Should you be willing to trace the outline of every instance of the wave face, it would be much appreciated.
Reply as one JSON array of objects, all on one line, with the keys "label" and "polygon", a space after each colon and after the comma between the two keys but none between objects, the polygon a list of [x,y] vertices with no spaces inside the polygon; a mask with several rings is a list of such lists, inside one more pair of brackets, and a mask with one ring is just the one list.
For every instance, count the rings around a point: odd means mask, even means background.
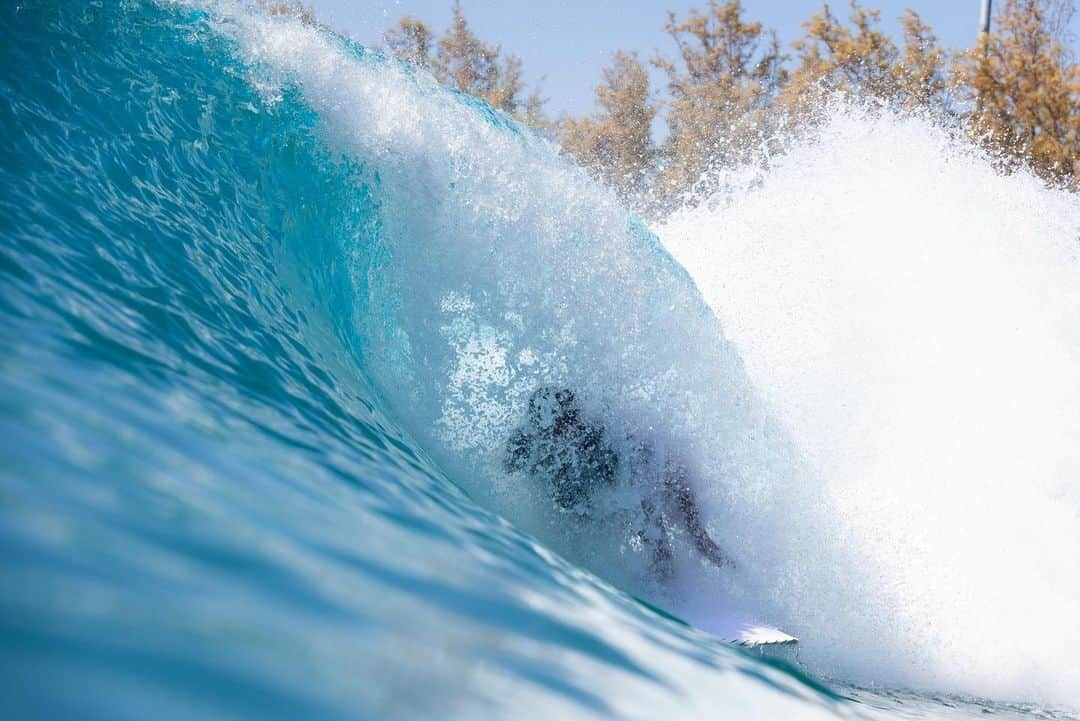
[{"label": "wave face", "polygon": [[[394,376],[395,342],[422,351],[406,303],[423,304],[424,264],[410,287],[405,261],[422,255],[425,228],[434,254],[446,206],[498,223],[497,192],[523,198],[532,154],[549,179],[598,195],[538,144],[486,110],[322,32],[233,12],[233,18],[188,7],[135,3],[95,6],[74,2],[4,5],[0,123],[3,130],[0,274],[0,446],[2,453],[0,628],[5,710],[15,718],[399,718],[579,717],[697,716],[706,708],[725,708],[748,718],[829,717],[838,699],[782,669],[763,664],[657,613],[577,567],[468,498],[432,459],[448,452],[418,443],[405,382],[425,401],[435,380]],[[498,164],[487,196],[428,185],[443,179],[437,166],[459,164],[463,185],[491,156],[473,146],[485,138],[516,147],[521,169]],[[335,87],[298,74],[306,62],[326,62],[341,80]],[[636,230],[642,262],[664,257]],[[630,234],[623,214],[617,236]],[[676,273],[670,260],[657,277]]]},{"label": "wave face", "polygon": [[[555,511],[546,485],[506,469],[508,441],[528,415],[529,398],[540,388],[571,389],[585,417],[598,420],[621,459],[643,443],[686,467],[715,529],[748,528],[760,521],[761,503],[794,501],[777,497],[793,467],[786,440],[763,413],[735,350],[687,274],[610,194],[567,165],[547,142],[519,129],[477,102],[440,89],[431,78],[379,60],[359,61],[331,38],[300,27],[273,25],[235,13],[220,28],[251,66],[262,93],[271,99],[294,87],[319,117],[319,131],[336,153],[368,164],[379,228],[364,244],[348,238],[348,269],[357,292],[351,316],[367,373],[402,425],[452,478],[485,507],[497,511],[571,560],[709,626],[709,611],[695,609],[685,598],[735,581],[702,566],[688,548],[677,547],[675,591],[651,585],[650,553],[626,541],[645,521],[629,479],[601,501],[609,507],[583,524],[577,514]],[[775,545],[766,533],[727,533],[725,551],[760,565]],[[739,575],[752,582],[760,572]]]},{"label": "wave face", "polygon": [[[0,198],[0,553],[0,631],[5,703],[18,718],[452,717],[701,717],[704,713],[749,718],[980,716],[985,704],[924,694],[862,692],[837,681],[839,696],[792,669],[744,654],[636,599],[642,597],[707,629],[727,602],[805,637],[808,670],[854,680],[886,680],[964,692],[968,685],[897,673],[919,650],[940,666],[965,655],[933,654],[915,636],[910,654],[861,666],[873,653],[895,654],[895,638],[873,639],[854,600],[864,593],[881,613],[897,611],[874,596],[887,564],[858,525],[839,533],[830,474],[760,365],[764,359],[698,271],[692,279],[641,224],[543,142],[483,105],[323,30],[222,5],[14,3],[3,7],[0,76],[3,194]],[[569,387],[624,457],[643,442],[686,467],[711,531],[739,568],[711,570],[676,538],[671,582],[655,584],[647,552],[631,542],[642,500],[621,478],[592,523],[554,509],[542,486],[506,469],[506,447],[536,387]],[[1028,699],[1068,675],[1069,660],[1055,655],[1035,682],[1004,694]],[[1005,717],[1050,712],[1034,706],[994,704]]]},{"label": "wave face", "polygon": [[[924,121],[839,106],[817,134],[790,151],[767,175],[670,221],[660,236],[694,277],[733,340],[755,384],[820,482],[830,524],[811,533],[840,540],[849,553],[838,558],[827,545],[809,545],[788,558],[789,577],[797,578],[786,613],[819,642],[805,651],[839,675],[1005,696],[1080,699],[1080,615],[1080,454],[1075,439],[1080,431],[1080,283],[1080,203],[1076,195],[1050,190],[1028,175],[1000,176],[985,157]],[[845,576],[849,581],[839,594],[830,584]]]}]

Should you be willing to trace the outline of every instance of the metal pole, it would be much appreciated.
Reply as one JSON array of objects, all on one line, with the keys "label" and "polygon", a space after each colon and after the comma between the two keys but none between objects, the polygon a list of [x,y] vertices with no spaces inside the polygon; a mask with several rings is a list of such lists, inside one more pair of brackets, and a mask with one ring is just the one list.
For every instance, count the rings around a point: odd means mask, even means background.
[{"label": "metal pole", "polygon": [[980,32],[984,34],[988,33],[990,29],[991,19],[991,4],[992,0],[982,0],[980,22]]}]

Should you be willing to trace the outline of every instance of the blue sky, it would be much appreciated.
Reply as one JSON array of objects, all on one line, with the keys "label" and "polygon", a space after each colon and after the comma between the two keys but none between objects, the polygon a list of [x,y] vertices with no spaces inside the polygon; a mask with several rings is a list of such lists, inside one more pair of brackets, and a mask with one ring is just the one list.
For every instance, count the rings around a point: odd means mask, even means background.
[{"label": "blue sky", "polygon": [[[690,7],[703,7],[706,1],[666,0],[658,2],[603,0],[549,0],[545,2],[518,2],[503,0],[461,0],[464,12],[478,35],[487,42],[496,42],[522,58],[527,81],[531,84],[542,81],[543,94],[550,98],[547,111],[556,115],[564,110],[577,116],[591,111],[594,86],[600,81],[600,71],[617,49],[638,50],[645,60],[658,51],[672,57],[675,48],[662,32],[669,8],[683,16]],[[367,45],[377,43],[383,29],[393,24],[401,15],[412,14],[440,33],[449,24],[451,0],[309,0],[319,18]],[[980,0],[864,0],[863,5],[881,10],[884,27],[895,36],[899,36],[898,18],[908,6],[918,12],[934,29],[943,45],[954,48],[970,47],[977,35]],[[817,0],[743,0],[747,18],[760,21],[777,30],[785,44],[800,35],[800,23],[822,6]],[[847,0],[833,0],[830,6],[846,15]]]}]

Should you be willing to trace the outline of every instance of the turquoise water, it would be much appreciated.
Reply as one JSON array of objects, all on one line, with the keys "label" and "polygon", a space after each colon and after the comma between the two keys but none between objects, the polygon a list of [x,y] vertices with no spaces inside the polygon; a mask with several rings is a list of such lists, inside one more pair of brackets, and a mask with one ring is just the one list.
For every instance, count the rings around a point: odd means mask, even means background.
[{"label": "turquoise water", "polygon": [[[543,144],[477,104],[321,31],[232,9],[149,3],[5,3],[0,46],[0,233],[0,681],[6,718],[546,718],[550,717],[967,718],[992,710],[1000,717],[1074,718],[1064,706],[978,701],[952,692],[860,691],[834,666],[793,668],[739,651],[659,610],[708,622],[690,564],[681,568],[677,592],[651,585],[634,554],[601,534],[569,531],[532,497],[498,487],[490,456],[537,378],[638,390],[645,407],[657,405],[645,390],[683,369],[700,374],[731,366],[717,385],[738,401],[673,424],[707,421],[733,437],[768,425],[735,354],[688,278],[643,229]],[[737,460],[764,453],[759,470],[797,465],[781,432],[730,451]],[[661,419],[692,411],[693,385],[664,388]],[[634,428],[657,419],[630,403],[610,413]],[[497,351],[505,324],[520,331],[514,364]],[[664,336],[681,345],[712,337],[708,351],[664,348]],[[729,538],[741,558],[766,547]],[[613,287],[603,306],[579,299]]]}]

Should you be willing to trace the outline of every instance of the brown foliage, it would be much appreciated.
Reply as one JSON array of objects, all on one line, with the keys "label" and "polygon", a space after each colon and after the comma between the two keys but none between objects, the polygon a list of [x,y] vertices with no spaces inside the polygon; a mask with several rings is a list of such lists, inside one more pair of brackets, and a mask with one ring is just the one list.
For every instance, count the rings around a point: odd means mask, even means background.
[{"label": "brown foliage", "polygon": [[[656,57],[651,62],[667,76],[666,95],[658,104],[650,92],[648,74],[633,53],[617,53],[596,90],[596,111],[588,117],[564,119],[558,134],[564,151],[613,188],[636,209],[643,210],[646,187],[653,194],[652,210],[677,203],[690,191],[709,191],[713,169],[763,161],[780,149],[777,128],[796,128],[820,119],[824,96],[838,92],[854,98],[871,98],[890,107],[942,116],[965,127],[996,155],[1005,169],[1027,164],[1049,182],[1077,189],[1080,164],[1080,69],[1067,49],[1065,33],[1075,0],[1004,0],[993,31],[972,50],[950,58],[939,46],[931,28],[911,9],[900,18],[903,38],[896,42],[880,28],[880,13],[849,0],[846,20],[838,17],[827,3],[803,24],[804,35],[792,44],[794,65],[790,72],[775,33],[746,18],[740,0],[709,0],[704,11],[693,10],[683,19],[670,12],[664,30],[679,49],[675,59]],[[536,94],[523,100],[520,60],[478,40],[456,3],[452,26],[438,40],[422,22],[406,16],[384,36],[393,53],[407,61],[428,67],[439,79],[537,125],[549,127],[538,112],[543,102]],[[649,130],[659,110],[664,110],[669,136],[659,149],[654,144]]]},{"label": "brown foliage", "polygon": [[325,25],[317,21],[313,10],[300,0],[260,0],[259,4],[272,16],[288,16],[295,17],[303,24],[328,29]]},{"label": "brown foliage", "polygon": [[850,13],[847,25],[835,15],[828,4],[804,23],[805,36],[793,43],[798,63],[781,95],[781,103],[800,120],[820,109],[822,95],[839,92],[852,96],[866,96],[911,108],[929,108],[942,105],[945,84],[943,75],[945,58],[932,31],[912,9],[901,18],[904,38],[903,52],[880,28],[880,12],[862,7],[857,0],[850,0]]},{"label": "brown foliage", "polygon": [[724,2],[709,0],[706,13],[693,9],[685,20],[679,21],[672,12],[664,28],[679,49],[678,62],[659,57],[652,62],[667,74],[669,96],[667,120],[669,136],[662,153],[662,164],[657,180],[662,195],[673,197],[695,186],[707,170],[716,165],[733,165],[758,159],[764,154],[763,141],[768,135],[768,111],[773,94],[784,79],[779,43],[775,33],[766,32],[760,22],[748,22],[743,19],[743,8],[739,0]]},{"label": "brown foliage", "polygon": [[458,1],[454,3],[451,25],[435,44],[432,55],[433,33],[424,23],[409,16],[401,18],[396,27],[384,32],[384,40],[392,53],[398,58],[430,70],[439,81],[486,101],[495,108],[509,113],[530,124],[543,125],[542,107],[545,101],[537,92],[523,98],[522,64],[515,54],[504,57],[500,46],[485,43],[477,37],[470,27]]},{"label": "brown foliage", "polygon": [[656,151],[651,136],[651,125],[658,111],[651,98],[648,73],[633,53],[618,52],[611,65],[603,69],[603,82],[595,88],[598,112],[589,117],[566,120],[561,127],[559,137],[563,150],[618,192],[623,199],[633,204],[638,200],[648,180]]},{"label": "brown foliage", "polygon": [[431,52],[433,41],[433,34],[424,22],[407,15],[399,19],[397,26],[387,30],[383,34],[383,38],[392,54],[402,60],[411,64],[430,69],[431,65]]},{"label": "brown foliage", "polygon": [[903,53],[894,65],[893,70],[897,94],[903,105],[910,109],[942,110],[946,104],[946,55],[937,43],[937,39],[932,30],[915,11],[909,9],[900,19],[904,40]]},{"label": "brown foliage", "polygon": [[996,18],[995,30],[981,39],[976,48],[962,56],[957,71],[958,85],[964,96],[972,102],[971,132],[1000,157],[1006,167],[1025,162],[1049,182],[1077,187],[1076,173],[1080,167],[1080,69],[1065,48],[1065,29],[1074,9],[1068,0],[1005,0],[1003,9]]}]

